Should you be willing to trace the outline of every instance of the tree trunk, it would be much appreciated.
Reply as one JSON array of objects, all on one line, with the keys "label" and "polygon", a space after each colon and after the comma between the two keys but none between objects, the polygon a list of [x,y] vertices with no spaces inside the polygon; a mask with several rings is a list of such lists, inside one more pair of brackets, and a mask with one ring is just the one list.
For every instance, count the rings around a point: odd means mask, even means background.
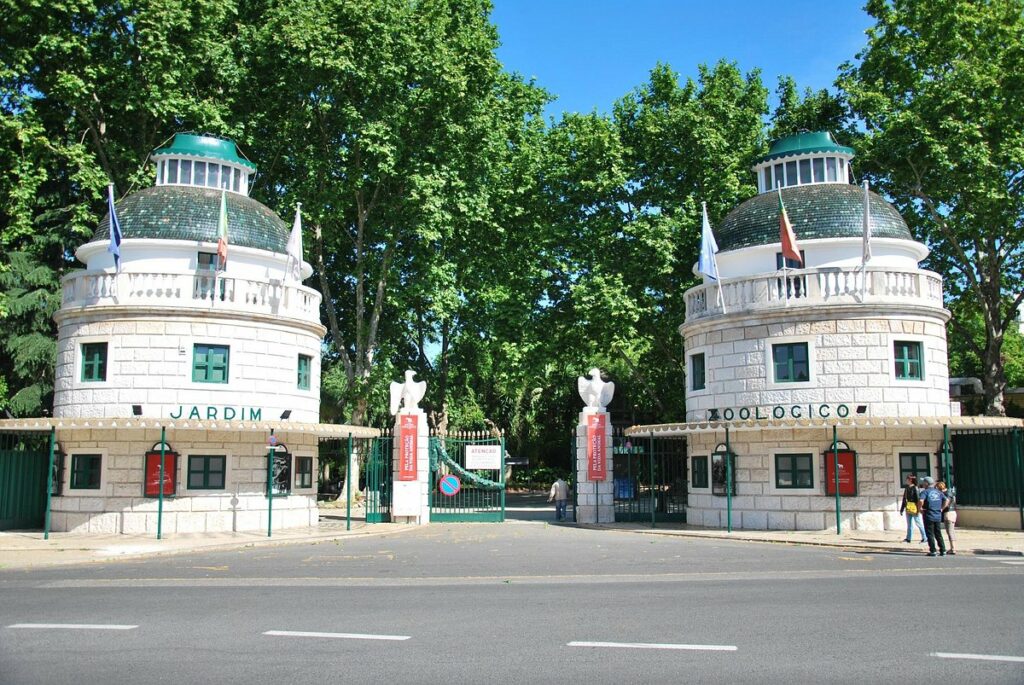
[{"label": "tree trunk", "polygon": [[1001,354],[1003,340],[1001,333],[990,330],[987,336],[986,345],[982,361],[983,369],[983,387],[986,416],[1005,416],[1004,393],[1006,381]]}]

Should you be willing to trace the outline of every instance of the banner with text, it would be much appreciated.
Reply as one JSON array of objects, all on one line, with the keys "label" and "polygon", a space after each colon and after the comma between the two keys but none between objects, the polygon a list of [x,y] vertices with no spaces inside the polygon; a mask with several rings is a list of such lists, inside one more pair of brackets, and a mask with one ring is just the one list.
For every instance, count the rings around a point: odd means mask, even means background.
[{"label": "banner with text", "polygon": [[607,415],[602,413],[588,415],[587,419],[588,471],[588,481],[603,481],[607,479],[606,456],[606,421]]},{"label": "banner with text", "polygon": [[399,481],[417,481],[417,462],[418,414],[401,414],[400,419],[399,450]]}]

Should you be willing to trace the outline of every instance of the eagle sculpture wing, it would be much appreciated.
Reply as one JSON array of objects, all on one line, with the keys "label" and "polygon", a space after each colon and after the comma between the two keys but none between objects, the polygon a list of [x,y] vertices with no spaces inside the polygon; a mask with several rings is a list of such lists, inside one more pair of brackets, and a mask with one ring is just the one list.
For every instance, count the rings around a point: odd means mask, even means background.
[{"label": "eagle sculpture wing", "polygon": [[426,381],[418,381],[420,382],[410,383],[410,392],[409,394],[412,405],[410,408],[418,408],[420,402],[424,396],[426,391]]},{"label": "eagle sculpture wing", "polygon": [[604,383],[600,393],[599,406],[606,407],[611,402],[615,388],[614,383],[609,381]]},{"label": "eagle sculpture wing", "polygon": [[578,377],[578,391],[582,400],[586,406],[590,406],[590,385],[591,381],[582,376]]},{"label": "eagle sculpture wing", "polygon": [[397,414],[400,406],[404,383],[392,382],[390,385],[390,413],[393,415]]}]

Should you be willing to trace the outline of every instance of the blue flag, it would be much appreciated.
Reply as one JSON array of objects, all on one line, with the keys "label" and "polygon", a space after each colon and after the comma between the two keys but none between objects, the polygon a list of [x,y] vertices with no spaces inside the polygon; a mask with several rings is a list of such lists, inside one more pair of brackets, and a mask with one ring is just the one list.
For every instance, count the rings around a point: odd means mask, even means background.
[{"label": "blue flag", "polygon": [[108,191],[109,231],[110,241],[107,249],[113,256],[115,267],[115,272],[119,273],[121,269],[120,256],[120,246],[122,239],[121,227],[116,212],[113,194],[113,184],[108,184]]},{"label": "blue flag", "polygon": [[702,233],[697,272],[715,281],[719,280],[719,275],[716,258],[718,247],[709,222],[706,209],[706,203],[702,203]]}]

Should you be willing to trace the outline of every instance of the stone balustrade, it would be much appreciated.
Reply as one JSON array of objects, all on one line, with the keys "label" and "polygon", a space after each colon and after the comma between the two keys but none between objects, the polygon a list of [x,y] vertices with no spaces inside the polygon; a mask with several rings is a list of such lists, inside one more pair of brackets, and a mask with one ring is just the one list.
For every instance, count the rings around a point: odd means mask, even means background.
[{"label": "stone balustrade", "polygon": [[116,273],[83,271],[70,274],[62,278],[62,310],[80,307],[111,306],[155,307],[193,311],[203,310],[251,314],[263,314],[320,324],[321,293],[299,284],[276,281],[263,281],[232,277],[214,272],[200,273],[180,273],[128,272]]},{"label": "stone balustrade", "polygon": [[793,269],[723,280],[719,284],[711,283],[690,288],[685,294],[687,322],[724,314],[739,314],[828,305],[867,304],[881,304],[918,305],[939,308],[943,306],[941,277],[936,273],[919,269],[840,267]]}]

